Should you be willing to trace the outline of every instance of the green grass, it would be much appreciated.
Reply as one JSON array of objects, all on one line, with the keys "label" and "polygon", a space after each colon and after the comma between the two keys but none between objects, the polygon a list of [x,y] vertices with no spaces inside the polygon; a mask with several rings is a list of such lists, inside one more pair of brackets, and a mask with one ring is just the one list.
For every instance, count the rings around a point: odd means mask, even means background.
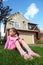
[{"label": "green grass", "polygon": [[31,49],[36,52],[40,54],[41,56],[41,58],[37,58],[35,56],[33,60],[24,60],[23,57],[22,58],[17,50],[8,51],[10,50],[4,50],[4,49],[1,45],[0,47],[0,65],[43,65],[43,47],[39,47],[31,46]]}]

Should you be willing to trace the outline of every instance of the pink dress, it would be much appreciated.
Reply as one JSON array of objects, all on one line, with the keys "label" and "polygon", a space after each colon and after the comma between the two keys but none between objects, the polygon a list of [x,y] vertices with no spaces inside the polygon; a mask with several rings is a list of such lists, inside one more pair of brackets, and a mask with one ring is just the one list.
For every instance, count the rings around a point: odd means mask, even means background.
[{"label": "pink dress", "polygon": [[17,40],[18,40],[20,44],[22,43],[22,39],[21,39],[17,36],[13,37],[9,36],[8,35],[7,40],[5,44],[5,48],[9,50],[12,50],[16,48],[16,45],[15,44]]}]

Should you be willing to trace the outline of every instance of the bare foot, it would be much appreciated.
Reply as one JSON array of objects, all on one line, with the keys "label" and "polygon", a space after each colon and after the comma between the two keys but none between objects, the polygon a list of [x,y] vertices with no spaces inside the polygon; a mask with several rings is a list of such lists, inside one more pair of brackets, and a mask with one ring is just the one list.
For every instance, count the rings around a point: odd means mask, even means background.
[{"label": "bare foot", "polygon": [[28,58],[28,54],[24,54],[24,59],[27,60]]},{"label": "bare foot", "polygon": [[24,55],[24,59],[27,60],[28,59],[32,60],[34,58],[26,53]]},{"label": "bare foot", "polygon": [[28,54],[32,56],[40,57],[40,55],[39,54],[32,51]]},{"label": "bare foot", "polygon": [[40,57],[40,55],[36,53],[34,53],[31,55],[38,57]]}]

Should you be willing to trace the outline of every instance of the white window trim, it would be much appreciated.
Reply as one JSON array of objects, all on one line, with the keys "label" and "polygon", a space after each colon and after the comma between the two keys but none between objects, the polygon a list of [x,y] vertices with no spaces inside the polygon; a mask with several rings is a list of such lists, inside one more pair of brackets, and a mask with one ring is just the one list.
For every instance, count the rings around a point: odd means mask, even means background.
[{"label": "white window trim", "polygon": [[[15,27],[19,28],[20,27],[20,23],[18,22],[11,21],[10,24],[11,25],[14,27]],[[16,24],[17,22],[19,26],[17,27]],[[13,23],[14,23],[14,24],[13,25]]]},{"label": "white window trim", "polygon": [[[27,29],[27,26],[25,22],[23,25],[23,29]],[[25,28],[24,26],[25,24]]]}]

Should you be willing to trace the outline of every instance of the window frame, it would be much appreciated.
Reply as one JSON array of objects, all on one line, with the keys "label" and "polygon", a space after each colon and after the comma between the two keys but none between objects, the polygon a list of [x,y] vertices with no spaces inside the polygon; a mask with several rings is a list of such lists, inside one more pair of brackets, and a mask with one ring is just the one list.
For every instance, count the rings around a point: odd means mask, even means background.
[{"label": "window frame", "polygon": [[20,27],[20,23],[19,22],[11,21],[10,24],[14,27],[20,28],[18,27]]}]

